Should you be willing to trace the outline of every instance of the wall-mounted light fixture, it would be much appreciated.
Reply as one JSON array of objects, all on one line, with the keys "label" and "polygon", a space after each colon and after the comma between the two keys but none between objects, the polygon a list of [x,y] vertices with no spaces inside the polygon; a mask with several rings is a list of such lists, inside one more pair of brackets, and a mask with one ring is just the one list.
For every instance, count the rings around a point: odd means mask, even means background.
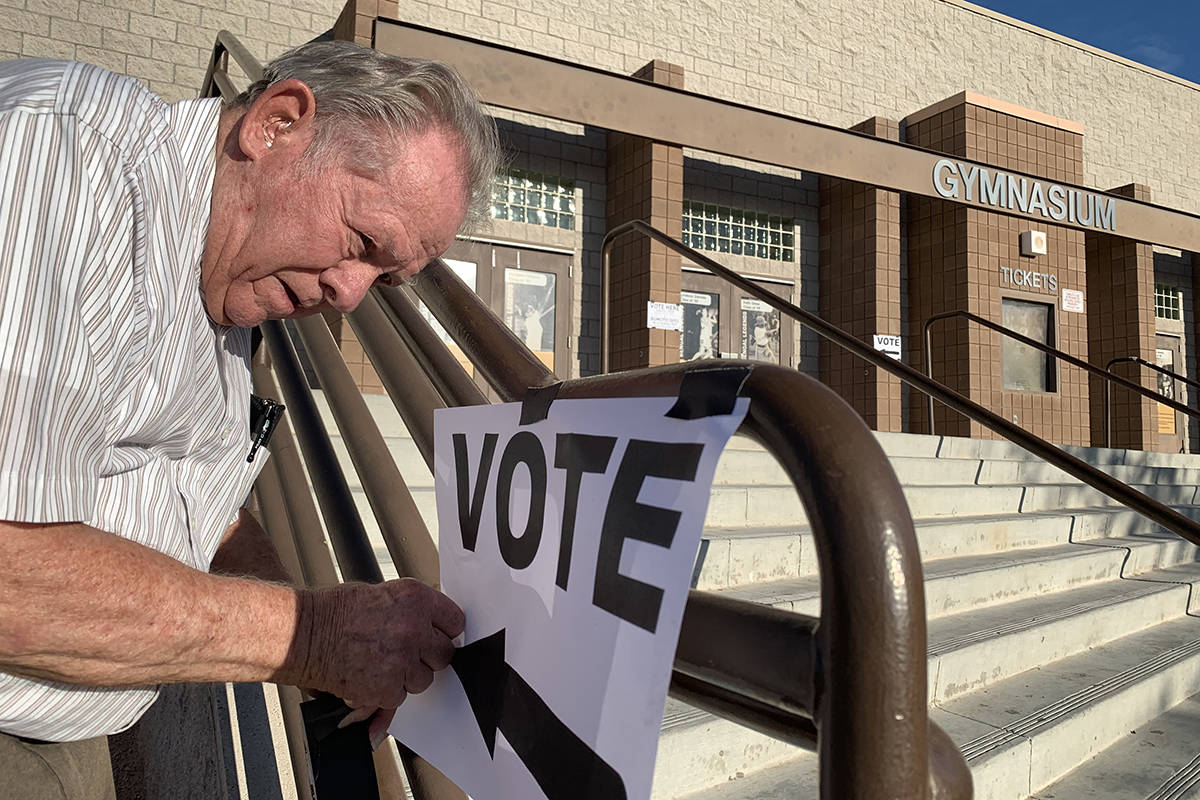
[{"label": "wall-mounted light fixture", "polygon": [[1022,256],[1033,257],[1047,254],[1047,240],[1046,233],[1043,231],[1030,230],[1020,233],[1020,250]]}]

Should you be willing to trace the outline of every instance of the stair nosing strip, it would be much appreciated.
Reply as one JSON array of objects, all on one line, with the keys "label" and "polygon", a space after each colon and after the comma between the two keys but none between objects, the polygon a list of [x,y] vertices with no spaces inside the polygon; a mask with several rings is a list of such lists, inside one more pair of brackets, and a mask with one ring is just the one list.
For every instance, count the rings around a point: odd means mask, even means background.
[{"label": "stair nosing strip", "polygon": [[965,758],[969,761],[1008,742],[1028,738],[1028,734],[1052,721],[1066,716],[1070,713],[1135,682],[1146,675],[1160,671],[1200,652],[1200,637],[1166,651],[1151,659],[1086,687],[1019,719],[980,737],[964,743],[960,748]]},{"label": "stair nosing strip", "polygon": [[993,639],[998,636],[1034,628],[1039,624],[1056,621],[1079,614],[1164,591],[1166,586],[1173,586],[1178,584],[1147,583],[1120,594],[1110,595],[1063,608],[1057,611],[1031,617],[941,641],[927,649],[927,656],[943,655],[968,645]]},{"label": "stair nosing strip", "polygon": [[1181,793],[1195,786],[1200,780],[1200,755],[1197,755],[1193,760],[1180,769],[1151,793],[1145,800],[1177,800],[1181,797]]}]

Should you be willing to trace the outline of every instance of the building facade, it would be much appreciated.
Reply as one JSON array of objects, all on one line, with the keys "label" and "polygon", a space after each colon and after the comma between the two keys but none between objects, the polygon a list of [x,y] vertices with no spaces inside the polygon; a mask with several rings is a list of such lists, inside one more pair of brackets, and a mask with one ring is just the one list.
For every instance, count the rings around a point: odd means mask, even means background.
[{"label": "building facade", "polygon": [[[1189,378],[1196,377],[1193,253],[1126,237],[1107,223],[1112,195],[1146,201],[1191,214],[1200,213],[1200,142],[1189,134],[1200,105],[1199,86],[958,0],[913,0],[695,4],[672,0],[533,4],[523,0],[442,0],[438,2],[287,0],[0,0],[0,57],[47,56],[83,59],[140,78],[169,100],[195,95],[218,28],[232,30],[262,59],[327,31],[371,44],[375,17],[394,19],[941,153],[933,197],[770,164],[514,110],[496,110],[510,162],[495,188],[490,225],[455,245],[448,261],[543,359],[565,378],[601,369],[601,243],[606,231],[632,219],[645,220],[787,299],[925,370],[924,333],[929,318],[961,310],[1025,334],[1098,366],[1134,356]],[[925,398],[662,247],[628,236],[613,248],[609,293],[609,362],[613,370],[704,357],[745,357],[793,366],[831,384],[878,430],[926,432],[931,424]],[[1194,420],[1119,387],[1108,402],[1102,382],[961,316],[930,324],[933,376],[1051,441],[1175,451],[1200,447]],[[1113,370],[1187,404],[1195,401],[1185,385],[1125,360]],[[346,356],[365,390],[380,386],[347,327],[335,325]],[[937,406],[932,420],[938,433],[987,436],[985,429]],[[1040,221],[958,202],[986,192],[992,208],[1035,208]],[[650,317],[647,302],[683,314],[676,331]]]}]

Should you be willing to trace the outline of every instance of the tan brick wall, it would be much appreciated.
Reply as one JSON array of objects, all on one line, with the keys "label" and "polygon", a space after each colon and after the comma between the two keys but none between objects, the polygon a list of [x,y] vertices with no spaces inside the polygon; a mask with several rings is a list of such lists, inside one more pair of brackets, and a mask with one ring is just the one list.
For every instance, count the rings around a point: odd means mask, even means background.
[{"label": "tan brick wall", "polygon": [[170,101],[197,96],[218,29],[227,29],[238,35],[256,57],[264,60],[311,39],[330,28],[344,4],[336,0],[194,0],[96,0],[0,0],[0,59],[24,56],[74,59],[92,63],[141,79],[148,87]]},{"label": "tan brick wall", "polygon": [[[774,3],[768,10],[731,0],[698,9],[686,0],[628,0],[610,5],[547,0],[534,6],[527,0],[415,0],[399,5],[391,1],[401,19],[627,74],[656,57],[682,66],[692,90],[845,127],[872,116],[900,119],[964,88],[1083,123],[1089,143],[1083,181],[1092,187],[1147,183],[1158,203],[1200,213],[1200,142],[1190,121],[1200,103],[1200,88],[958,0],[828,0],[822,4]],[[240,35],[255,54],[264,58],[330,29],[344,4],[331,0],[0,0],[0,58],[28,55],[66,57],[92,61],[138,77],[171,100],[195,94],[216,31],[223,26]]]}]

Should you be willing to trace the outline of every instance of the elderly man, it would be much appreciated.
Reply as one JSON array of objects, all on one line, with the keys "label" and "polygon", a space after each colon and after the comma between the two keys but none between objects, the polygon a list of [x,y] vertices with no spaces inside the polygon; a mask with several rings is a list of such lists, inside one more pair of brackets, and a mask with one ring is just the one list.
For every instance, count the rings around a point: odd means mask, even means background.
[{"label": "elderly man", "polygon": [[248,465],[250,325],[327,310],[351,311],[373,284],[404,281],[445,249],[488,189],[498,154],[494,127],[461,78],[436,63],[397,59],[341,42],[301,46],[268,66],[265,76],[228,108],[215,99],[166,104],[133,81],[87,65],[52,61],[0,63],[0,610],[0,797],[112,797],[105,736],[130,726],[154,703],[157,683],[274,680],[331,692],[363,710],[393,709],[447,664],[464,623],[461,611],[442,594],[410,580],[309,591],[285,586],[282,569],[260,527],[241,507],[263,458]]}]

